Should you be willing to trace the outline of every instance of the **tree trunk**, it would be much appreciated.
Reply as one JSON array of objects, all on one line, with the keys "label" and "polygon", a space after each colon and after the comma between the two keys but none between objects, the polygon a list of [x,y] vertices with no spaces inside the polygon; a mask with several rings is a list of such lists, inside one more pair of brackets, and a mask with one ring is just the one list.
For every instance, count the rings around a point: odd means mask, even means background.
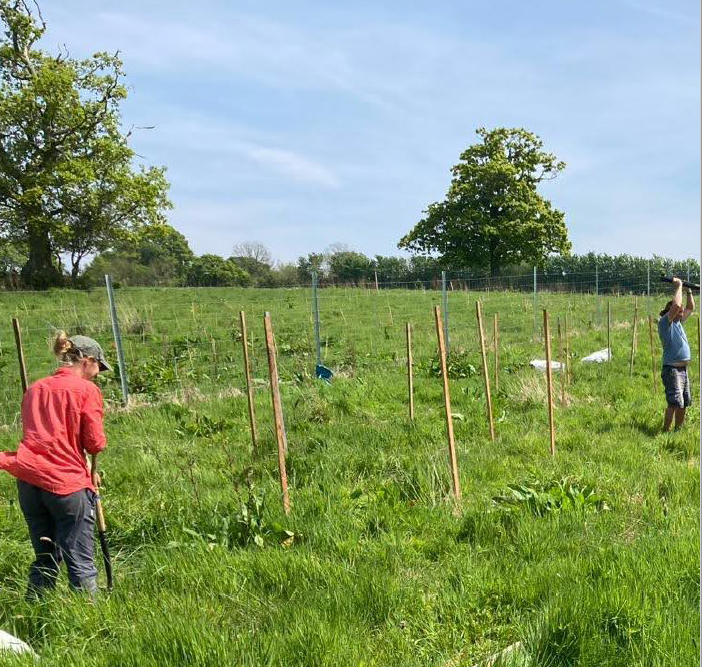
[{"label": "tree trunk", "polygon": [[80,268],[82,257],[72,262],[71,275],[71,281],[73,286],[75,286],[77,282],[79,276]]},{"label": "tree trunk", "polygon": [[494,236],[489,239],[489,252],[490,270],[491,278],[498,278],[501,273],[501,257],[498,248],[499,244],[499,240]]},{"label": "tree trunk", "polygon": [[63,284],[63,276],[54,264],[50,238],[47,230],[30,228],[28,241],[29,249],[29,259],[22,269],[21,276],[23,284],[27,287],[38,290],[43,290]]}]

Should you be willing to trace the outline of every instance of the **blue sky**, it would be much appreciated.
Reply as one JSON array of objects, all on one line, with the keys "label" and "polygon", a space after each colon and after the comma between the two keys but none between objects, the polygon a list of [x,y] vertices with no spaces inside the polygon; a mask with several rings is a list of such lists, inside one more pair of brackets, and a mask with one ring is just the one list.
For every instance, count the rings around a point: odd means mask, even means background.
[{"label": "blue sky", "polygon": [[694,1],[615,0],[572,3],[540,0],[493,2],[224,2],[64,0],[41,6],[50,28],[42,44],[51,51],[64,43],[75,57],[101,50],[121,50],[131,91],[123,109],[124,125],[156,125],[154,130],[136,131],[133,144],[145,164],[166,165],[171,183],[171,223],[188,237],[195,252],[228,255],[236,242],[256,240],[268,245],[276,259],[286,261],[340,242],[367,254],[400,254],[395,244],[420,218],[428,203],[442,199],[450,181],[450,168],[481,126],[522,126],[540,135],[546,148],[568,163],[565,173],[541,189],[566,216],[574,251],[696,257],[700,247],[700,5]]}]

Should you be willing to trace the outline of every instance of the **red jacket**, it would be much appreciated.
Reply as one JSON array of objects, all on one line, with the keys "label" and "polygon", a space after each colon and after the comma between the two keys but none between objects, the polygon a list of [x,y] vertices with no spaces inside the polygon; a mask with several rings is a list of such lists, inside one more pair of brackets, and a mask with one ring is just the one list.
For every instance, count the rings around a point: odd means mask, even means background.
[{"label": "red jacket", "polygon": [[16,452],[0,452],[0,467],[21,480],[56,494],[65,495],[87,488],[94,490],[85,454],[96,454],[105,448],[106,442],[103,426],[103,399],[99,388],[93,382],[77,377],[70,368],[64,367],[56,371],[53,375],[33,383],[24,395],[21,412],[23,428],[23,438]]}]

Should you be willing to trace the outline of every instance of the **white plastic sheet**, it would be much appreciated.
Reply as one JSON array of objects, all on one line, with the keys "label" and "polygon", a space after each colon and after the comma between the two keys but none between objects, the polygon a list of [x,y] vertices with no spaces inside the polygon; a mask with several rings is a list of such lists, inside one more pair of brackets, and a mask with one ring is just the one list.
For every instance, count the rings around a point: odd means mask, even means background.
[{"label": "white plastic sheet", "polygon": [[608,348],[607,348],[594,352],[580,360],[584,363],[601,363],[609,361],[610,351]]},{"label": "white plastic sheet", "polygon": [[[546,360],[535,359],[529,362],[532,367],[542,372],[546,372],[547,366]],[[551,371],[558,371],[562,370],[562,363],[555,361],[551,361]]]},{"label": "white plastic sheet", "polygon": [[28,644],[4,631],[0,629],[0,652],[8,651],[20,654],[28,653],[29,654],[36,655],[32,648]]}]

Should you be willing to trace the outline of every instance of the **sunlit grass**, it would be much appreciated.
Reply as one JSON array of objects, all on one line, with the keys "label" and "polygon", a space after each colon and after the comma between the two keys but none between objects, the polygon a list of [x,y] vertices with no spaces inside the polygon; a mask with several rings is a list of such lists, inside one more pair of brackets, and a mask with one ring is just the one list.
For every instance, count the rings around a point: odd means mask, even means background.
[{"label": "sunlit grass", "polygon": [[[586,366],[577,359],[606,346],[606,306],[585,295],[542,295],[539,305],[550,309],[556,358],[556,318],[568,313],[573,376],[566,406],[556,401],[556,457],[549,456],[544,377],[527,366],[530,359],[545,357],[530,305],[518,294],[483,294],[486,321],[500,311],[500,389],[494,395],[497,440],[489,442],[481,372],[451,382],[463,499],[458,513],[451,498],[441,384],[433,371],[436,341],[431,309],[438,293],[331,290],[321,291],[323,360],[338,373],[331,387],[312,379],[315,357],[309,293],[301,290],[119,290],[119,301],[132,309],[126,359],[135,368],[153,360],[153,392],[136,397],[137,408],[108,411],[104,498],[116,578],[115,591],[93,606],[68,594],[65,582],[39,606],[23,602],[23,594],[31,550],[11,477],[0,477],[0,627],[28,641],[50,665],[471,665],[521,640],[521,665],[695,665],[699,658],[699,374],[692,372],[695,403],[683,432],[662,435],[663,392],[657,377],[654,391],[647,324],[640,322],[636,365],[628,376],[633,298],[613,299],[613,362]],[[46,322],[72,330],[78,321],[107,346],[111,335],[101,292],[84,295],[10,295],[0,306],[5,430],[0,431],[1,449],[14,449],[18,436],[15,418],[20,394],[8,318],[20,313],[32,378],[51,370]],[[606,501],[607,511],[504,512],[491,500],[512,485],[536,479],[546,484],[568,480],[579,489],[589,484]],[[282,513],[262,329],[263,310],[271,311],[280,357],[292,514]],[[480,371],[474,294],[451,293],[451,348],[466,350],[466,361]],[[253,338],[253,366],[261,444],[252,453],[244,394],[240,343],[236,317],[245,308]],[[227,532],[251,497],[264,499],[262,525],[247,528],[262,535],[263,548]],[[414,324],[416,420],[407,421],[404,321]],[[163,382],[169,342],[180,340],[177,380]],[[118,384],[110,381],[104,393],[117,405]],[[642,315],[655,312],[656,302],[639,302]],[[556,394],[560,398],[560,374],[554,374]],[[688,336],[695,338],[695,322],[689,321]]]}]

